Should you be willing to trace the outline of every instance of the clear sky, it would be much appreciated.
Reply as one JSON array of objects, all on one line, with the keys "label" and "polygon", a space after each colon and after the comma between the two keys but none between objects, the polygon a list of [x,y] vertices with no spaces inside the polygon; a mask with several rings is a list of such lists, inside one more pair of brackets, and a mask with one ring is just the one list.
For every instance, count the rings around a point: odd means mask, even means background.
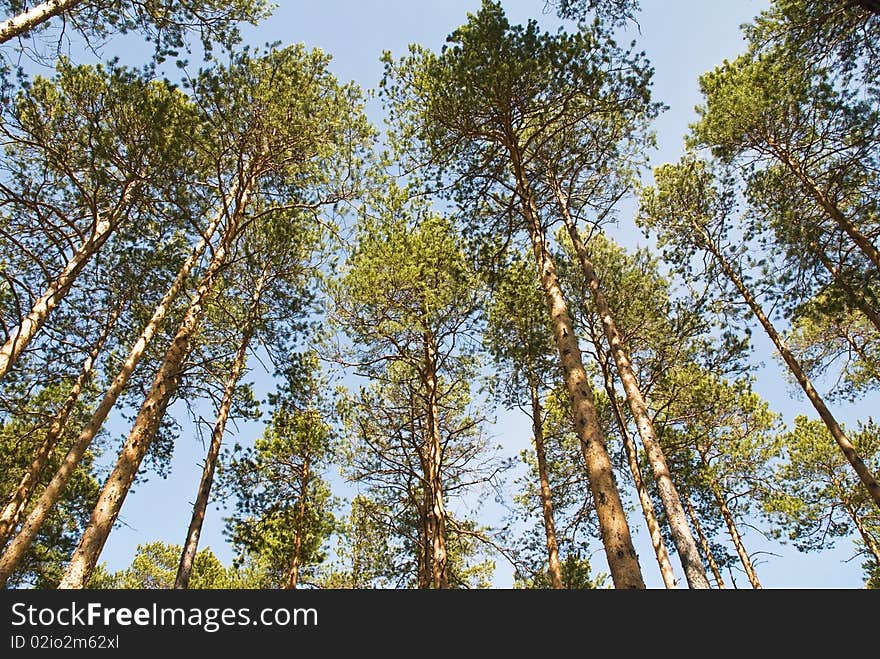
[{"label": "clear sky", "polygon": [[[246,40],[253,44],[279,41],[284,44],[301,42],[334,55],[331,68],[341,80],[354,80],[366,89],[375,87],[381,75],[380,54],[387,49],[400,56],[411,42],[439,49],[448,33],[466,20],[466,13],[478,10],[480,0],[280,0],[275,16],[258,27],[245,29]],[[670,107],[655,123],[660,149],[651,157],[654,164],[677,160],[688,123],[694,120],[693,106],[700,101],[696,77],[728,58],[733,59],[743,48],[739,27],[768,5],[764,0],[643,0],[638,26],[627,29],[627,37],[637,39],[655,66],[654,96]],[[203,448],[187,426],[175,452],[172,473],[166,481],[154,476],[128,496],[120,518],[124,524],[113,531],[101,558],[113,570],[129,565],[137,544],[155,540],[182,543],[200,473]],[[768,552],[757,556],[757,570],[765,587],[862,587],[860,559],[844,562],[853,555],[850,539],[838,540],[838,549],[820,554],[803,555],[790,546],[765,542],[755,531],[746,531],[746,543],[750,550]],[[779,378],[780,365],[755,327],[756,357],[764,366],[756,369],[756,389],[789,424],[797,413],[815,415],[790,384]],[[495,433],[511,456],[529,443],[528,424],[513,414],[501,416]],[[544,26],[553,30],[559,23],[552,14],[543,14],[543,0],[506,0],[502,3],[512,23],[538,18]],[[662,587],[643,521],[635,510],[630,516],[646,581],[650,587]],[[222,513],[213,507],[208,513],[200,546],[210,546],[227,564],[232,556],[222,536]],[[624,213],[612,237],[629,247],[646,242]],[[227,433],[227,444],[252,441],[260,427],[252,424]],[[877,397],[841,411],[844,422],[866,417],[868,401],[877,410]],[[510,585],[510,570],[499,559],[498,586]],[[601,550],[592,556],[595,570],[607,571]],[[737,584],[748,587],[744,574],[735,573]],[[257,394],[265,395],[266,381],[261,377]],[[371,119],[381,121],[377,107],[371,107]],[[184,415],[180,405],[172,411]],[[125,430],[117,426],[115,437]]]}]

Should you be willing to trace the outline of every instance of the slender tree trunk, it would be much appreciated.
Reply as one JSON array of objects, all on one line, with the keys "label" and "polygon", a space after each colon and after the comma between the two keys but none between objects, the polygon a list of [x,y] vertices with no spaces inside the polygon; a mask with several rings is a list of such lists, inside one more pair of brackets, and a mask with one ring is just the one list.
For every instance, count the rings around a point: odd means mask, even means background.
[{"label": "slender tree trunk", "polygon": [[554,519],[553,507],[544,442],[543,425],[543,412],[537,385],[534,376],[530,375],[530,391],[534,438],[540,486],[540,491],[548,557],[548,571],[553,589],[564,589],[559,561],[558,550]]},{"label": "slender tree trunk", "polygon": [[578,436],[586,465],[601,536],[613,582],[616,588],[645,588],[637,555],[635,551],[625,513],[594,405],[593,392],[582,361],[580,349],[569,311],[539,217],[536,203],[527,179],[519,150],[514,147],[508,147],[512,166],[517,185],[517,193],[522,203],[522,213],[527,224],[560,358],[565,383],[571,400],[574,428]]},{"label": "slender tree trunk", "polygon": [[865,525],[864,520],[861,516],[847,507],[847,511],[854,523],[868,551],[873,557],[876,563],[880,566],[880,543],[868,530]]},{"label": "slender tree trunk", "polygon": [[178,385],[183,366],[190,349],[190,341],[197,331],[201,321],[205,301],[238,233],[237,227],[251,190],[245,189],[230,223],[193,297],[175,336],[166,354],[115,465],[100,494],[87,526],[59,584],[60,589],[83,588],[87,583],[138,470],[157,432],[168,405]]},{"label": "slender tree trunk", "polygon": [[0,560],[0,587],[4,586],[9,577],[29,548],[45,520],[60,498],[67,484],[128,382],[151,340],[162,324],[172,304],[176,299],[225,214],[225,208],[218,211],[184,263],[135,343],[125,361],[88,422],[72,445],[52,479],[46,487],[28,517]]},{"label": "slender tree trunk", "polygon": [[0,547],[5,546],[29,501],[40,476],[51,458],[58,443],[66,430],[69,418],[85,387],[94,373],[94,364],[125,305],[125,301],[120,301],[113,310],[108,320],[83,363],[77,378],[63,404],[53,417],[43,442],[36,452],[30,464],[10,496],[0,515]]},{"label": "slender tree trunk", "polygon": [[597,336],[593,336],[596,347],[605,387],[622,439],[628,464],[631,471],[641,507],[649,530],[649,534],[664,584],[667,589],[676,589],[676,579],[663,537],[661,527],[656,515],[653,502],[644,481],[639,464],[636,445],[628,431],[613,385],[607,356]]},{"label": "slender tree trunk", "polygon": [[[717,481],[710,474],[710,488],[727,527],[730,536],[750,583],[754,589],[761,589],[762,587],[738,529],[733,515],[729,507],[722,491]],[[708,471],[709,465],[705,456],[701,453],[701,460]]]},{"label": "slender tree trunk", "polygon": [[613,317],[612,311],[601,288],[599,280],[574,221],[569,212],[567,202],[558,186],[554,186],[557,204],[576,252],[604,330],[626,397],[627,402],[634,419],[657,484],[657,488],[671,532],[689,587],[693,589],[709,589],[709,583],[679,495],[672,480],[662,448],[658,439],[643,395],[637,381],[629,358]]},{"label": "slender tree trunk", "polygon": [[812,246],[816,255],[837,284],[841,287],[858,308],[874,326],[880,332],[880,315],[874,310],[861,293],[853,289],[852,287],[841,274],[839,268],[834,265],[818,244],[812,241]]},{"label": "slender tree trunk", "polygon": [[437,373],[437,357],[433,337],[427,336],[425,343],[426,354],[425,375],[427,413],[428,447],[428,470],[427,477],[431,506],[428,512],[431,535],[431,576],[433,589],[449,588],[448,574],[446,513],[443,498],[442,458],[443,454],[440,427]]},{"label": "slender tree trunk", "polygon": [[229,415],[234,399],[235,391],[247,361],[247,352],[258,313],[260,299],[264,290],[266,275],[265,270],[254,290],[251,307],[248,311],[245,328],[228,378],[226,382],[213,429],[211,441],[205,461],[197,495],[183,548],[175,581],[174,589],[187,589],[189,583],[195,558],[197,553],[200,534],[206,513],[218,458]]},{"label": "slender tree trunk", "polygon": [[868,491],[875,504],[880,508],[880,485],[877,481],[815,389],[799,362],[789,349],[755,298],[716,245],[708,232],[703,227],[694,227],[702,233],[708,248],[715,258],[725,275],[736,287],[760,323],[821,418],[848,461]]},{"label": "slender tree trunk", "polygon": [[686,509],[692,524],[698,536],[704,554],[716,581],[717,589],[726,589],[725,584],[719,567],[713,553],[709,542],[702,529],[701,525],[694,509],[689,499],[685,497],[685,503]]},{"label": "slender tree trunk", "polygon": [[8,339],[0,349],[0,379],[5,377],[36,335],[54,309],[64,298],[83,269],[105,243],[116,227],[118,218],[99,218],[87,240],[80,246],[67,263],[63,270],[33,304],[30,311],[13,331]]},{"label": "slender tree trunk", "polygon": [[19,14],[0,23],[0,45],[16,37],[21,36],[52,18],[81,4],[82,0],[49,0],[24,11]]},{"label": "slender tree trunk", "polygon": [[829,217],[845,232],[880,272],[880,252],[873,244],[840,210],[835,204],[819,186],[816,181],[812,179],[785,149],[771,140],[768,142],[772,152],[795,176],[805,187],[809,195],[813,197]]},{"label": "slender tree trunk", "polygon": [[286,589],[296,589],[298,584],[301,561],[302,541],[302,537],[304,525],[310,473],[309,453],[307,451],[304,457],[303,467],[300,482],[300,487],[299,500],[297,506],[297,527],[294,539],[294,544],[291,561],[291,566],[288,573],[287,582],[285,586]]},{"label": "slender tree trunk", "polygon": [[[844,508],[847,514],[853,522],[869,553],[873,556],[875,561],[880,565],[880,542],[870,533],[865,524],[863,518],[853,506],[848,502],[842,502]],[[829,468],[827,472],[830,479],[839,492],[848,489],[836,476],[833,468]]]}]

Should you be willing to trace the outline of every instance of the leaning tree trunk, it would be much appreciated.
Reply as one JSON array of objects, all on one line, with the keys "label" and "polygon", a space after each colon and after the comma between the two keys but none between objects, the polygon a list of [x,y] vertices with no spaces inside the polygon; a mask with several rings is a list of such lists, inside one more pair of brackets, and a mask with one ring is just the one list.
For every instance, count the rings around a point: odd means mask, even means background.
[{"label": "leaning tree trunk", "polygon": [[15,568],[22,559],[51,511],[59,500],[67,484],[125,387],[148,346],[186,282],[226,212],[222,208],[214,217],[184,263],[131,350],[124,363],[86,425],[72,445],[55,474],[10,545],[0,559],[0,587],[4,586]]},{"label": "leaning tree trunk", "polygon": [[676,580],[663,537],[661,527],[656,515],[655,509],[642,475],[638,460],[636,445],[628,431],[613,385],[607,357],[598,337],[594,335],[594,340],[605,387],[622,439],[627,460],[649,532],[651,541],[665,587],[670,590],[676,588]]},{"label": "leaning tree trunk", "polygon": [[[761,589],[762,587],[738,529],[735,520],[722,491],[717,481],[709,474],[710,488],[727,527],[730,536],[750,583],[754,589]],[[700,456],[704,466],[708,469],[709,465],[704,455],[701,452]]]},{"label": "leaning tree trunk", "polygon": [[708,540],[703,531],[700,523],[692,504],[689,499],[685,496],[685,505],[690,519],[696,532],[707,561],[715,578],[718,589],[725,589],[725,586],[721,571],[715,558]]},{"label": "leaning tree trunk", "polygon": [[542,420],[543,412],[537,385],[534,374],[530,374],[530,391],[534,437],[540,488],[540,493],[548,556],[548,572],[553,589],[564,589],[558,554],[558,545],[555,528],[551,488],[549,482],[548,468],[546,458]]},{"label": "leaning tree trunk", "polygon": [[821,398],[799,362],[790,350],[765,313],[754,296],[734,270],[705,228],[695,225],[695,229],[701,233],[709,250],[715,258],[727,278],[732,282],[752,311],[779,352],[788,367],[825,424],[837,444],[865,487],[876,505],[880,509],[880,485]]},{"label": "leaning tree trunk", "polygon": [[880,272],[880,252],[867,236],[860,231],[844,214],[827,194],[793,157],[787,150],[773,141],[769,141],[770,150],[772,154],[782,162],[806,188],[808,194],[813,197],[827,215],[842,229]]},{"label": "leaning tree trunk", "polygon": [[428,511],[428,527],[430,532],[431,574],[432,587],[436,589],[445,589],[449,587],[448,574],[447,535],[446,513],[443,499],[442,448],[438,394],[437,365],[436,347],[431,336],[425,338],[425,369],[424,382],[426,389],[426,421],[428,437],[427,458],[428,470],[426,474],[427,489],[430,493],[430,507]]},{"label": "leaning tree trunk", "polygon": [[245,188],[231,221],[194,295],[159,369],[127,439],[120,452],[115,466],[104,485],[94,508],[89,522],[59,584],[60,589],[83,588],[90,576],[141,464],[157,432],[168,405],[177,387],[190,346],[190,342],[200,324],[206,299],[237,235],[237,226],[251,190]]},{"label": "leaning tree trunk", "polygon": [[571,400],[574,429],[578,437],[585,462],[603,544],[613,582],[616,588],[645,588],[644,582],[612,467],[594,405],[593,392],[582,361],[580,349],[566,300],[562,290],[534,197],[527,179],[519,150],[511,145],[508,149],[516,182],[516,191],[522,203],[522,213],[527,225],[563,371],[564,381]]},{"label": "leaning tree trunk", "polygon": [[811,245],[820,261],[832,277],[835,283],[839,285],[856,306],[866,317],[879,332],[880,330],[880,314],[873,308],[859,291],[854,290],[850,284],[842,275],[839,268],[833,264],[827,255],[817,243],[811,241]]},{"label": "leaning tree trunk", "polygon": [[45,437],[24,474],[20,478],[15,490],[11,493],[6,504],[0,514],[0,548],[5,546],[29,500],[42,473],[52,456],[57,445],[67,428],[68,420],[85,387],[94,373],[94,364],[125,305],[125,301],[120,301],[113,310],[108,320],[84,361],[77,378],[63,404],[54,415]]},{"label": "leaning tree trunk", "polygon": [[265,287],[266,275],[265,270],[254,290],[252,301],[246,320],[246,325],[228,378],[226,382],[213,429],[211,441],[204,465],[197,496],[180,559],[174,589],[187,589],[198,548],[199,538],[206,513],[216,467],[225,430],[237,387],[247,361],[247,353],[258,313],[259,302]]},{"label": "leaning tree trunk", "polygon": [[36,27],[82,3],[82,0],[49,0],[24,11],[15,16],[0,23],[0,44],[25,34]]},{"label": "leaning tree trunk", "polygon": [[[112,216],[105,218],[98,217],[88,238],[79,247],[69,260],[62,271],[33,304],[29,312],[12,332],[6,342],[0,349],[0,379],[4,378],[44,324],[51,313],[64,298],[83,269],[106,242],[119,223],[119,216]],[[123,203],[130,193],[130,189],[126,189],[122,198]]]},{"label": "leaning tree trunk", "polygon": [[693,589],[706,589],[710,587],[696,542],[690,529],[682,503],[671,477],[667,462],[652,422],[645,400],[638,383],[608,302],[601,288],[599,280],[561,190],[556,186],[555,192],[557,204],[576,252],[599,316],[632,414],[652,469],[660,498],[689,587]]}]

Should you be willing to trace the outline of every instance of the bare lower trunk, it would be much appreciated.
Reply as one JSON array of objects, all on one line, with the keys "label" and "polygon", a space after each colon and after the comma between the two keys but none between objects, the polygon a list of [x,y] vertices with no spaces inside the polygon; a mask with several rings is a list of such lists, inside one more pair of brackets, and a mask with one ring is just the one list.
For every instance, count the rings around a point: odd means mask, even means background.
[{"label": "bare lower trunk", "polygon": [[443,496],[442,459],[442,441],[440,429],[436,353],[433,337],[428,336],[426,340],[425,382],[427,395],[428,471],[426,478],[431,495],[430,499],[431,507],[428,511],[431,549],[431,573],[432,587],[436,589],[445,589],[449,587],[448,574],[447,539],[446,515]]},{"label": "bare lower trunk", "polygon": [[730,536],[750,583],[754,589],[761,589],[762,587],[748,553],[743,542],[732,513],[718,484],[713,480],[711,483],[711,490],[727,527]]},{"label": "bare lower trunk", "polygon": [[717,589],[726,589],[721,571],[715,558],[709,542],[702,529],[702,527],[690,501],[685,497],[685,506],[692,524],[696,532],[704,554],[716,581]]},{"label": "bare lower trunk", "polygon": [[[195,293],[158,371],[113,469],[104,485],[86,528],[59,585],[60,589],[83,588],[87,583],[138,470],[157,432],[168,405],[178,385],[183,366],[190,349],[190,342],[197,330],[201,321],[204,304],[237,234],[237,221],[231,220]],[[249,195],[249,190],[245,190],[234,216],[238,219]]]},{"label": "bare lower trunk", "polygon": [[425,487],[424,492],[423,501],[419,510],[419,519],[420,523],[419,532],[419,543],[417,546],[417,581],[419,589],[428,589],[431,587],[430,550],[430,537],[428,517],[427,511],[430,509],[430,492],[429,488]]},{"label": "bare lower trunk", "polygon": [[29,500],[42,473],[52,456],[55,448],[66,430],[69,418],[84,388],[90,380],[94,372],[94,364],[122,311],[124,303],[120,302],[115,308],[83,363],[80,372],[63,404],[53,417],[43,442],[0,513],[0,547],[5,546]]},{"label": "bare lower trunk", "polygon": [[237,385],[247,361],[247,352],[258,312],[259,302],[263,292],[265,278],[261,278],[255,289],[245,328],[232,367],[229,377],[226,382],[213,429],[211,441],[204,465],[196,500],[182,551],[174,586],[175,589],[187,589],[189,583],[195,558],[197,553],[200,534],[206,513],[216,467],[225,430],[232,405]]},{"label": "bare lower trunk", "polygon": [[0,559],[0,587],[4,586],[12,572],[24,556],[49,514],[60,498],[67,484],[128,382],[151,340],[162,324],[172,304],[176,299],[221,221],[224,213],[222,209],[215,216],[181,268],[132,348],[123,365],[85,426],[76,439],[53,477],[10,545]]},{"label": "bare lower trunk", "polygon": [[543,412],[537,385],[532,381],[530,388],[533,426],[533,430],[540,486],[540,491],[548,557],[548,572],[553,589],[564,589],[559,562],[558,550],[553,511],[552,495],[549,483],[549,478],[544,443],[543,426],[542,422]]},{"label": "bare lower trunk", "polygon": [[307,452],[304,459],[300,482],[299,500],[297,506],[297,528],[294,537],[294,545],[292,553],[290,568],[288,572],[287,582],[285,586],[286,589],[296,589],[299,581],[299,575],[302,558],[302,542],[309,485],[311,476],[310,469],[309,453]]},{"label": "bare lower trunk", "polygon": [[0,349],[0,379],[6,376],[43,325],[53,310],[67,294],[83,269],[104,244],[115,228],[115,223],[109,219],[98,219],[91,235],[77,250],[67,263],[64,269],[33,304],[29,312],[12,332],[8,340]]},{"label": "bare lower trunk", "polygon": [[579,439],[587,470],[601,536],[613,582],[616,588],[645,588],[640,568],[611,464],[594,405],[593,392],[582,361],[580,349],[566,301],[562,291],[534,198],[527,180],[518,148],[508,147],[517,184],[517,193],[522,203],[522,213],[527,224],[559,355],[567,390],[571,400],[574,428]]},{"label": "bare lower trunk", "polygon": [[81,4],[82,0],[49,0],[24,11],[19,14],[0,23],[0,45],[12,39],[23,35],[54,17]]},{"label": "bare lower trunk", "polygon": [[733,269],[713,240],[710,234],[703,227],[694,227],[702,232],[704,240],[726,276],[738,290],[776,347],[788,367],[825,424],[837,444],[867,490],[876,506],[880,509],[880,485],[840,426],[815,389],[799,362],[791,352],[753,295]]},{"label": "bare lower trunk", "polygon": [[664,584],[667,589],[676,589],[676,580],[663,537],[661,528],[655,512],[654,505],[644,481],[638,461],[636,445],[629,433],[613,387],[608,361],[598,337],[594,337],[605,387],[622,439],[628,464],[631,471],[641,507],[649,530],[649,534]]},{"label": "bare lower trunk", "polygon": [[569,212],[567,202],[558,186],[556,194],[559,209],[576,252],[603,327],[627,400],[655,478],[659,495],[689,587],[693,589],[709,589],[709,583],[680,498],[673,482],[662,448],[658,439],[643,395],[637,381],[607,300],[601,288],[599,280],[574,221]]}]

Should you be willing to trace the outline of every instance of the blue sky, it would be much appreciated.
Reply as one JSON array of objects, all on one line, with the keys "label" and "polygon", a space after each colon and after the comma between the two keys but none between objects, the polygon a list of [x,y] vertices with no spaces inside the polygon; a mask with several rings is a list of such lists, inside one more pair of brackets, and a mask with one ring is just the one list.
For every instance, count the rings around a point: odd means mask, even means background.
[{"label": "blue sky", "polygon": [[[466,13],[479,9],[479,0],[281,0],[274,16],[258,27],[245,29],[246,42],[257,44],[279,41],[284,44],[301,42],[334,55],[331,68],[341,80],[354,80],[365,88],[375,88],[383,70],[378,58],[385,49],[401,56],[410,42],[438,49],[449,32],[466,20]],[[657,121],[658,151],[651,156],[654,164],[677,160],[688,124],[695,119],[693,108],[700,100],[696,77],[726,59],[733,59],[743,48],[739,27],[767,6],[765,0],[643,0],[638,29],[631,25],[625,37],[636,39],[655,67],[654,95],[670,107]],[[120,518],[124,524],[113,531],[101,558],[113,570],[129,565],[137,544],[155,540],[182,543],[199,478],[203,447],[187,429],[177,445],[171,474],[166,481],[153,476],[127,498]],[[765,587],[861,587],[860,560],[845,562],[853,554],[849,539],[839,541],[837,550],[805,556],[790,546],[764,542],[754,531],[746,533],[747,547],[772,553],[759,556],[757,570]],[[779,376],[780,366],[757,328],[755,329],[756,359],[764,364],[755,370],[756,389],[789,424],[797,413],[816,416],[794,388]],[[512,413],[500,417],[495,433],[510,455],[529,444],[528,424]],[[543,0],[506,0],[502,3],[512,23],[538,18],[545,27],[553,29],[560,23],[552,14],[543,14]],[[646,581],[650,587],[663,587],[640,516],[634,511],[630,516]],[[222,513],[213,507],[207,517],[200,546],[209,546],[227,563],[232,557],[222,535]],[[614,239],[630,248],[646,242],[627,215],[625,205],[618,226],[611,231]],[[252,424],[227,433],[226,445],[254,439],[260,427]],[[835,409],[846,422],[866,417],[866,401],[859,405]],[[499,561],[498,586],[510,585],[509,570]],[[606,571],[602,551],[593,556],[595,570]],[[373,121],[382,120],[376,105],[370,111]],[[264,395],[267,384],[261,377],[257,394]],[[749,584],[742,573],[736,575],[740,586]],[[184,415],[180,405],[172,411]],[[877,397],[868,401],[877,407]]]}]

